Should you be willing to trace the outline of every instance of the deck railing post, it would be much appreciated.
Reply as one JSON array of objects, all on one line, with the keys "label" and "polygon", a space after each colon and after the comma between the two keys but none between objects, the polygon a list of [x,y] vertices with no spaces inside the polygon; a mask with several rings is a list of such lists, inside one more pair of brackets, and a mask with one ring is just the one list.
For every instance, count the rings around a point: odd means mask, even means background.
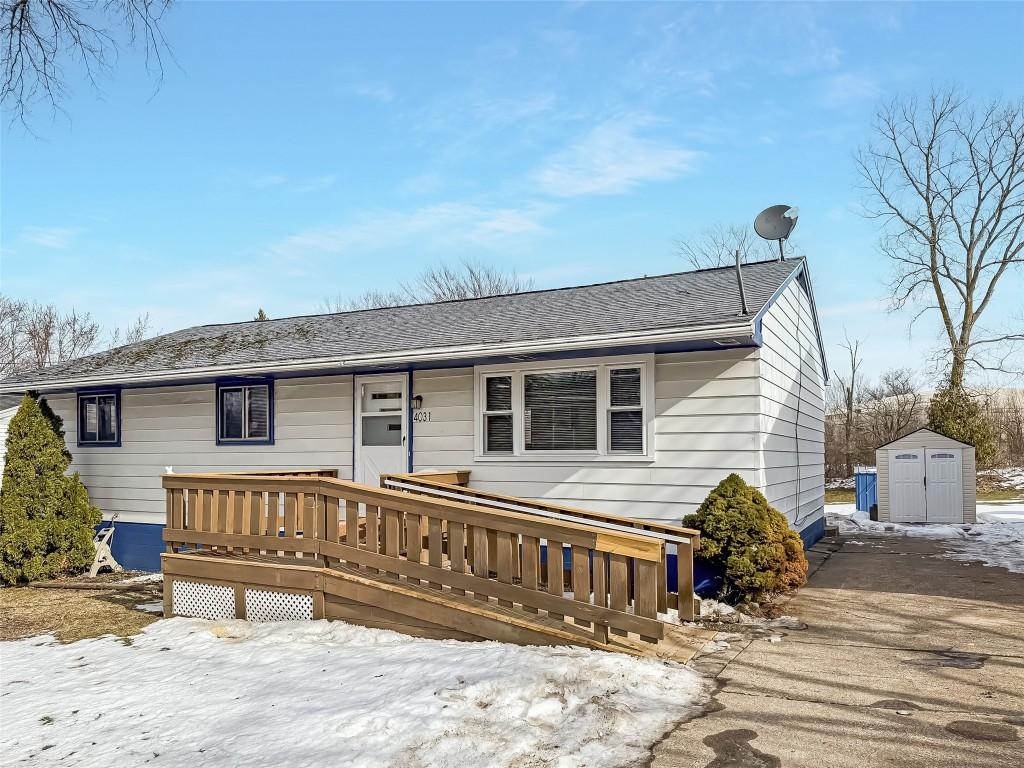
[{"label": "deck railing post", "polygon": [[681,620],[691,621],[694,619],[694,597],[693,540],[687,543],[677,545],[677,609]]}]

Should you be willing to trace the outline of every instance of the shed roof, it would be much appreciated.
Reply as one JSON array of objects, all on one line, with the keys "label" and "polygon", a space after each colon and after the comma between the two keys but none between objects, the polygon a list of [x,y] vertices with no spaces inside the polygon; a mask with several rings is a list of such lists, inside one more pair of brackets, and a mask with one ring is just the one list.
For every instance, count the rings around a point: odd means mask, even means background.
[{"label": "shed roof", "polygon": [[313,363],[336,368],[398,359],[411,360],[428,350],[435,361],[458,350],[472,349],[480,355],[509,354],[520,348],[570,348],[573,340],[614,341],[627,346],[681,332],[718,329],[731,334],[751,325],[780,289],[805,266],[802,259],[750,263],[743,267],[748,312],[742,312],[734,266],[565,288],[533,291],[483,298],[257,321],[196,326],[35,371],[22,373],[0,383],[1,390],[51,387],[159,374],[171,379],[191,371],[230,372],[260,366],[312,367]]},{"label": "shed roof", "polygon": [[945,445],[952,447],[964,447],[971,448],[975,447],[965,442],[959,441],[927,428],[920,428],[880,446],[876,450],[893,447],[899,448],[908,447],[919,447],[920,443],[914,441],[915,436],[925,433],[929,435],[930,448]]}]

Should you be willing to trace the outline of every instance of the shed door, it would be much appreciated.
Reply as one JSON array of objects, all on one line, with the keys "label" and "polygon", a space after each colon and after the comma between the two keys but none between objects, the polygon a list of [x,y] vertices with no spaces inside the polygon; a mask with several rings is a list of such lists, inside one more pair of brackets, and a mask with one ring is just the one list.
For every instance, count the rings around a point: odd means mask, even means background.
[{"label": "shed door", "polygon": [[889,450],[890,473],[890,520],[894,522],[926,522],[925,463],[924,457],[925,448]]},{"label": "shed door", "polygon": [[927,449],[926,485],[927,489],[927,521],[933,523],[963,523],[962,450],[956,449]]}]

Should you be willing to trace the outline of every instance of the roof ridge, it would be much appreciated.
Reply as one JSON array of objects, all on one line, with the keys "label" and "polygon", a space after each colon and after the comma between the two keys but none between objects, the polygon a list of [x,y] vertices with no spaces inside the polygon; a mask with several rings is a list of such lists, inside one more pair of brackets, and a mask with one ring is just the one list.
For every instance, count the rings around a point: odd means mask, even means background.
[{"label": "roof ridge", "polygon": [[[382,307],[368,307],[337,312],[328,312],[292,315],[264,320],[245,320],[217,323],[202,324],[170,332],[175,333],[184,330],[233,326],[243,326],[258,323],[273,323],[293,320],[332,317],[390,310],[460,304],[497,299],[584,289],[661,279],[735,269],[735,264],[722,266],[688,270],[584,284],[535,289],[510,293],[502,293],[486,296],[402,304]],[[742,266],[749,267],[790,262],[794,264],[805,260],[804,256],[796,256],[785,260],[771,259],[749,262],[744,262]]]}]

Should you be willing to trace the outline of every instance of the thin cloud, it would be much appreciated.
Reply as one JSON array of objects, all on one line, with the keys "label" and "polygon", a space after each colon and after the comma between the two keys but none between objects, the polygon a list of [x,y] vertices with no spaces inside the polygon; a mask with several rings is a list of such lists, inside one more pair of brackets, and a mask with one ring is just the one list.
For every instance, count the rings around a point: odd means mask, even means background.
[{"label": "thin cloud", "polygon": [[266,188],[282,186],[288,182],[288,178],[286,176],[278,174],[270,174],[257,177],[252,180],[252,186],[259,188]]},{"label": "thin cloud", "polygon": [[307,192],[318,191],[334,185],[337,180],[337,176],[333,174],[328,174],[320,176],[313,177],[297,183],[294,189],[299,192]]},{"label": "thin cloud", "polygon": [[338,178],[333,174],[328,174],[306,178],[292,179],[282,174],[268,174],[254,178],[250,183],[252,187],[259,189],[284,189],[300,193],[320,190],[332,186]]},{"label": "thin cloud", "polygon": [[882,92],[874,80],[866,76],[849,73],[843,73],[826,78],[823,85],[821,100],[825,107],[833,109],[848,109],[858,107],[865,103],[876,101]]},{"label": "thin cloud", "polygon": [[376,81],[364,81],[351,85],[349,88],[350,92],[356,95],[375,102],[383,104],[391,103],[396,97],[392,89],[387,83]]},{"label": "thin cloud", "polygon": [[69,248],[72,244],[74,237],[78,234],[79,230],[75,228],[65,227],[29,227],[22,232],[21,239],[28,243],[51,249],[63,250]]},{"label": "thin cloud", "polygon": [[533,173],[533,177],[543,191],[557,197],[571,197],[602,194],[615,194],[627,192],[644,183],[675,178],[692,169],[701,153],[679,147],[665,141],[643,137],[640,132],[654,122],[646,116],[631,115],[603,122],[575,144],[551,157]]},{"label": "thin cloud", "polygon": [[494,246],[508,239],[543,231],[542,219],[551,211],[548,206],[532,206],[520,208],[490,208],[458,202],[447,202],[422,207],[411,211],[370,213],[347,225],[312,228],[296,233],[270,245],[266,250],[272,256],[293,260],[322,255],[337,255],[352,252],[370,252],[415,243],[420,248],[430,245],[448,245],[467,242],[482,246]]}]

